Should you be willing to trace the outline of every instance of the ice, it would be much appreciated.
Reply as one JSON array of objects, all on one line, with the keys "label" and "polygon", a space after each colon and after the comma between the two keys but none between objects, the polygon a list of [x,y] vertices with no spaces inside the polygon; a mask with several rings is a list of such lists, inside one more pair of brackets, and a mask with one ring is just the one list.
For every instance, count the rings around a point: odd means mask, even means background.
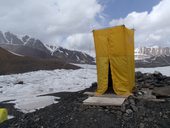
[{"label": "ice", "polygon": [[23,112],[25,113],[34,112],[34,111],[49,105],[56,103],[58,103],[58,101],[55,101],[59,99],[58,97],[48,96],[44,96],[38,97],[32,96],[32,97],[30,96],[28,97],[21,97],[15,101],[11,101],[8,103],[13,103],[17,104],[14,106],[19,109]]},{"label": "ice", "polygon": [[136,68],[136,71],[141,71],[143,73],[155,73],[153,72],[157,71],[163,74],[163,75],[170,76],[170,66],[165,66],[167,67],[163,67],[149,68]]},{"label": "ice", "polygon": [[7,119],[8,117],[8,121],[9,120],[14,118],[14,116],[10,115],[8,115]]},{"label": "ice", "polygon": [[[91,86],[92,83],[96,81],[96,70],[89,68],[91,66],[86,65],[82,65],[86,68],[75,70],[65,70],[65,69],[49,71],[39,71],[20,74],[8,75],[0,76],[0,81],[1,85],[0,92],[0,102],[6,101],[10,101],[10,103],[15,103],[15,107],[23,112],[28,113],[26,112],[31,112],[37,109],[42,108],[51,104],[56,103],[55,100],[56,97],[49,96],[45,96],[37,97],[37,96],[51,93],[64,92],[73,92],[82,90]],[[15,84],[22,80],[25,84]],[[93,67],[95,67],[94,64]]]}]

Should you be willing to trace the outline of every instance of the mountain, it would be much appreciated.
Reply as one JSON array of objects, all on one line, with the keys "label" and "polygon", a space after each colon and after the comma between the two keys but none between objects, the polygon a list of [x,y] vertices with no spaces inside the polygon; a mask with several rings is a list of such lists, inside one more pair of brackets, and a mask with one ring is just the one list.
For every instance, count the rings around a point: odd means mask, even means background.
[{"label": "mountain", "polygon": [[135,59],[137,60],[144,59],[156,56],[170,56],[170,47],[164,47],[154,46],[152,47],[146,47],[136,48],[135,51]]},{"label": "mountain", "polygon": [[87,54],[79,51],[69,50],[68,49],[57,46],[49,45],[42,42],[38,39],[33,38],[27,35],[26,35],[21,38],[9,32],[6,32],[4,33],[0,31],[0,47],[4,48],[5,49],[21,55],[33,57],[41,59],[56,59],[61,61],[65,61],[69,63],[73,63],[90,64],[94,64],[94,58]]},{"label": "mountain", "polygon": [[151,47],[147,47],[137,48],[135,50],[135,57],[136,67],[155,67],[170,66],[170,47],[162,47],[155,46]]},{"label": "mountain", "polygon": [[45,70],[62,69],[60,68],[67,69],[77,69],[80,68],[74,65],[70,64],[60,61],[54,60],[40,59],[28,57],[23,56],[12,53],[4,49],[0,48],[0,75],[10,74],[17,73],[21,73],[31,71],[41,70]]},{"label": "mountain", "polygon": [[16,53],[20,55],[26,56],[33,57],[41,59],[48,59],[52,58],[50,53],[51,52],[47,53],[42,50],[39,50],[34,48],[23,45],[19,45],[5,44],[0,44],[0,48],[1,47],[9,51]]},{"label": "mountain", "polygon": [[[94,59],[94,58],[87,54],[83,52],[71,50],[58,46],[46,44],[39,40],[26,35],[20,38],[16,35],[9,32],[4,33],[0,31],[0,47],[1,47],[7,50],[20,55],[32,57],[40,59],[54,59],[60,61],[64,61],[67,63],[71,63],[90,64],[95,64]],[[169,61],[170,51],[170,47],[164,47],[154,46],[152,47],[146,47],[136,48],[135,51],[135,61],[136,67],[153,67],[166,66],[170,66]]]},{"label": "mountain", "polygon": [[60,47],[59,47],[53,52],[53,56],[58,58],[62,60],[67,60],[67,62],[76,63],[80,63],[93,64],[94,62],[94,58],[87,54],[79,51],[74,51],[70,50]]}]

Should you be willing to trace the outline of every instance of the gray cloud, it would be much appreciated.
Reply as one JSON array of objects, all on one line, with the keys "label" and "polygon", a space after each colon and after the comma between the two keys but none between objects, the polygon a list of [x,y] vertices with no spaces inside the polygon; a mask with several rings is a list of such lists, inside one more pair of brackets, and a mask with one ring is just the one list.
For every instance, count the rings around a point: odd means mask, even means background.
[{"label": "gray cloud", "polygon": [[[27,34],[40,39],[46,42],[55,42],[61,45],[74,47],[74,43],[76,48],[85,49],[85,45],[83,43],[81,48],[80,44],[76,44],[78,39],[76,35],[86,35],[86,33],[91,31],[94,27],[100,24],[96,21],[96,17],[99,16],[102,10],[102,6],[95,0],[72,0],[74,1],[68,0],[0,0],[0,29],[3,31],[10,31],[14,33],[22,35]],[[69,39],[74,40],[74,42],[69,43]],[[78,40],[78,43],[82,42]]]}]

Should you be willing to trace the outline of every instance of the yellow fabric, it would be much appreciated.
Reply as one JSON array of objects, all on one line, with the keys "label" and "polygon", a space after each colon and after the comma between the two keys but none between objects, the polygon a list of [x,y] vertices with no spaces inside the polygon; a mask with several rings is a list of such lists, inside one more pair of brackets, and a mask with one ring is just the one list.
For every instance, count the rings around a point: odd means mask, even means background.
[{"label": "yellow fabric", "polygon": [[108,72],[109,62],[110,64],[114,92],[118,95],[130,95],[134,86],[135,82],[134,59],[134,30],[128,29],[123,25],[124,26],[118,26],[111,28],[104,29],[98,30],[94,30],[93,33],[95,45],[96,53],[97,73],[98,88],[97,89],[96,94],[104,94],[108,87]]},{"label": "yellow fabric", "polygon": [[8,114],[6,109],[2,108],[0,108],[0,123],[5,122],[3,121],[7,120],[7,118]]}]

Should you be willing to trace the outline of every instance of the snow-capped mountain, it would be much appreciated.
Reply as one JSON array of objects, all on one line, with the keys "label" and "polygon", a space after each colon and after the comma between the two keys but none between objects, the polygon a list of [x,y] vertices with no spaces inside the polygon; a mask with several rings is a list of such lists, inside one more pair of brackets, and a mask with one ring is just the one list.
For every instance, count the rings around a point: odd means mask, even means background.
[{"label": "snow-capped mountain", "polygon": [[27,35],[24,36],[20,38],[16,35],[9,32],[6,32],[4,33],[0,31],[0,47],[1,47],[7,50],[15,53],[21,55],[34,57],[44,59],[55,59],[68,62],[69,63],[86,63],[90,64],[94,63],[94,58],[87,54],[79,51],[75,51],[66,49],[58,46],[46,44],[42,42],[38,39],[33,38]]},{"label": "snow-capped mountain", "polygon": [[60,46],[54,45],[45,44],[45,47],[51,52],[52,56],[53,54],[59,47]]},{"label": "snow-capped mountain", "polygon": [[164,47],[154,46],[152,47],[146,47],[136,48],[135,51],[135,57],[136,67],[153,67],[166,66],[170,66],[170,47]]},{"label": "snow-capped mountain", "polygon": [[170,47],[164,47],[155,46],[151,47],[146,47],[136,48],[135,51],[135,56],[136,60],[145,59],[147,59],[154,56],[170,56]]},{"label": "snow-capped mountain", "polygon": [[3,43],[13,44],[16,45],[14,44],[22,45],[23,44],[22,40],[21,40],[15,35],[9,32],[5,32],[4,35],[0,30],[0,42]]},{"label": "snow-capped mountain", "polygon": [[140,48],[136,48],[135,51],[135,60],[143,60],[151,57],[149,56],[151,55],[148,55],[142,52]]}]

